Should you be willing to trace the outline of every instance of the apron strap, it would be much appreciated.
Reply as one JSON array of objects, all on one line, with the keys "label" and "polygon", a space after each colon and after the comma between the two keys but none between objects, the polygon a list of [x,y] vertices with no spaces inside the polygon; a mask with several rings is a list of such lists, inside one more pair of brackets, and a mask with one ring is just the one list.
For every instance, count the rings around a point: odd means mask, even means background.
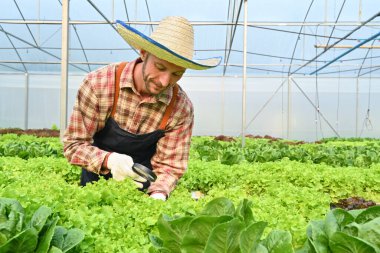
[{"label": "apron strap", "polygon": [[159,128],[161,130],[165,130],[165,128],[167,124],[167,122],[173,110],[176,100],[178,92],[178,86],[176,83],[173,87],[173,92],[171,100],[168,106],[167,107],[160,125]]},{"label": "apron strap", "polygon": [[110,117],[112,117],[113,118],[116,111],[117,104],[119,96],[120,90],[120,80],[121,74],[127,63],[128,62],[123,62],[118,65],[117,68],[115,79],[115,89],[114,100],[112,110]]},{"label": "apron strap", "polygon": [[[120,79],[122,72],[125,67],[127,63],[128,62],[121,62],[117,68],[115,80],[115,89],[114,100],[112,110],[110,117],[112,117],[113,118],[116,111],[117,104],[120,91]],[[177,84],[173,86],[173,94],[170,102],[166,109],[162,120],[159,127],[160,130],[164,130],[166,126],[168,120],[173,110],[178,92],[178,86]]]}]

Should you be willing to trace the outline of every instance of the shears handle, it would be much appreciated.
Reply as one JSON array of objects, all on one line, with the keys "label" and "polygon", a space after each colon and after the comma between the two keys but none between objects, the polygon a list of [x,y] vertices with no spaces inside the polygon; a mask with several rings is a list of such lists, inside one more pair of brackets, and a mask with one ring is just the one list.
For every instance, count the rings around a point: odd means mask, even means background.
[{"label": "shears handle", "polygon": [[134,163],[132,167],[132,170],[140,176],[146,179],[150,182],[154,182],[155,181],[157,177],[153,171],[147,167],[143,165],[138,163]]}]

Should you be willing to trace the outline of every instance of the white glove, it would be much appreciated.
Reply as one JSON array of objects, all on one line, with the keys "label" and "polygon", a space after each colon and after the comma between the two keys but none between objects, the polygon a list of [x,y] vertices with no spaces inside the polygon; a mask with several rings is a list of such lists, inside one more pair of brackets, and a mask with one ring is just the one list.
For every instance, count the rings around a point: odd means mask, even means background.
[{"label": "white glove", "polygon": [[154,193],[150,195],[151,198],[160,200],[165,201],[166,201],[166,197],[165,194],[158,192],[156,193]]},{"label": "white glove", "polygon": [[138,187],[140,188],[144,187],[142,183],[147,181],[148,180],[144,178],[135,173],[132,169],[133,164],[133,160],[130,156],[122,154],[116,153],[111,153],[108,158],[106,166],[110,170],[113,177],[116,181],[122,181],[127,177],[133,179]]}]

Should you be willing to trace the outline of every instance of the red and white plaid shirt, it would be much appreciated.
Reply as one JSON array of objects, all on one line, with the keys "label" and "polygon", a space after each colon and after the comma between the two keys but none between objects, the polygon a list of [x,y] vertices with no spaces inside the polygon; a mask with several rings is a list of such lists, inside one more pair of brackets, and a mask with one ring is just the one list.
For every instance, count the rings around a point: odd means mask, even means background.
[{"label": "red and white plaid shirt", "polygon": [[[69,123],[63,138],[64,146],[64,154],[71,164],[78,165],[84,167],[89,171],[99,174],[102,164],[107,152],[91,145],[95,133],[104,128],[107,118],[111,113],[114,97],[115,67],[119,64],[111,64],[90,73],[86,76],[78,91],[77,97]],[[187,168],[190,144],[194,118],[193,113],[193,105],[183,90],[179,88],[176,102],[165,129],[165,136],[158,141],[156,152],[150,161],[158,179],[148,188],[148,193],[156,191],[164,193],[168,196],[175,187],[177,182],[183,175]],[[142,100],[134,86],[133,77],[133,68],[140,59],[127,64],[121,75],[120,82],[120,93],[114,118],[122,129],[135,134],[143,134],[152,132],[158,129],[166,108],[172,97],[172,88],[165,90],[162,94]]]}]

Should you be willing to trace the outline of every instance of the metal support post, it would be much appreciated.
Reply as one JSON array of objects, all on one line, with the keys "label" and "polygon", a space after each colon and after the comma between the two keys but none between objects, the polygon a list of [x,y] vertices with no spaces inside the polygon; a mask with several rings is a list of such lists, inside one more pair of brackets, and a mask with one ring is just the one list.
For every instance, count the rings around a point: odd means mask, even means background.
[{"label": "metal support post", "polygon": [[244,32],[243,39],[244,43],[243,48],[243,77],[242,98],[242,147],[246,146],[245,145],[245,135],[246,115],[246,84],[247,78],[246,74],[247,62],[247,30],[248,4],[248,0],[244,0]]},{"label": "metal support post", "polygon": [[29,97],[29,74],[27,73],[25,73],[25,103],[24,120],[24,129],[28,129],[28,113]]},{"label": "metal support post", "polygon": [[355,137],[358,137],[358,127],[359,111],[359,78],[356,78],[356,109],[355,126]]},{"label": "metal support post", "polygon": [[291,116],[292,112],[291,108],[291,80],[289,75],[288,78],[288,90],[287,107],[287,137],[285,138],[290,139],[291,121]]},{"label": "metal support post", "polygon": [[62,0],[62,38],[61,61],[61,81],[60,104],[60,135],[61,139],[67,125],[67,100],[68,78],[68,57],[69,57],[68,53],[69,47],[68,48],[69,40],[69,0]]}]

